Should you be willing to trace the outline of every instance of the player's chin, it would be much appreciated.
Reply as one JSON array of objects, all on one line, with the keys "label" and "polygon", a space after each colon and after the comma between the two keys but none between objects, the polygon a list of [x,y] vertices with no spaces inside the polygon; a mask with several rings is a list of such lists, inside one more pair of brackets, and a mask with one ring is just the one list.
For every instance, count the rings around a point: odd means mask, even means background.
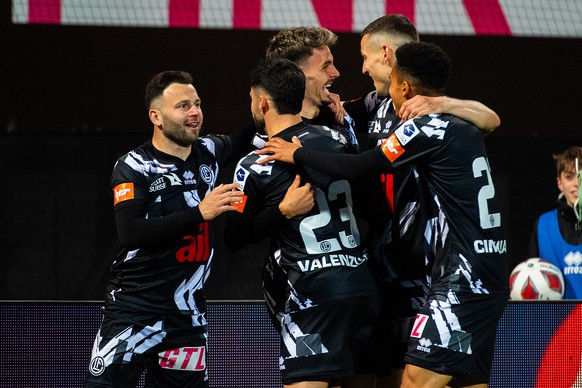
[{"label": "player's chin", "polygon": [[199,131],[191,131],[185,136],[184,143],[190,145],[195,142],[199,139]]}]

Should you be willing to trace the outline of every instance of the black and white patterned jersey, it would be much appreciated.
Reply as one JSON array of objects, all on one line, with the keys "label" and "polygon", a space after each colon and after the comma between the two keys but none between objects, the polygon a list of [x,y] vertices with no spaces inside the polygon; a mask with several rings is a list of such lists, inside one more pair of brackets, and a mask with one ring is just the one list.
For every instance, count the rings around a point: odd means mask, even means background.
[{"label": "black and white patterned jersey", "polygon": [[[335,122],[335,118],[328,108],[322,110],[320,115],[313,119],[302,117],[303,121],[308,124],[319,125],[334,129],[345,139],[346,145],[348,152],[357,152],[359,148],[358,140],[355,131],[355,120],[348,114],[344,117],[344,121],[342,125],[340,125]],[[252,141],[251,148],[256,149],[262,149],[268,140],[268,136],[266,134],[257,132]]]},{"label": "black and white patterned jersey", "polygon": [[436,291],[460,291],[478,293],[507,293],[508,285],[506,240],[502,232],[501,215],[482,136],[478,129],[468,122],[454,116],[434,114],[413,119],[401,124],[381,145],[367,152],[354,155],[328,155],[305,148],[298,149],[294,156],[296,162],[329,173],[353,179],[381,166],[387,172],[412,164],[416,165],[420,192],[420,210],[423,221],[426,260],[431,276],[432,289]]},{"label": "black and white patterned jersey", "polygon": [[[417,176],[413,165],[406,165],[394,171],[382,173],[369,179],[366,183],[368,189],[364,203],[360,208],[370,227],[367,245],[372,258],[380,266],[376,268],[377,276],[383,281],[392,281],[397,278],[404,282],[424,280],[425,276],[424,263],[424,247],[417,243],[423,236],[422,224],[420,220],[419,199],[417,184]],[[366,122],[367,148],[375,148],[397,128],[401,121],[396,113],[390,96],[378,96],[375,90],[363,97],[344,104],[345,109],[356,118],[356,128],[363,128],[362,122]]]},{"label": "black and white patterned jersey", "polygon": [[485,293],[508,292],[508,277],[506,268],[507,254],[506,240],[502,230],[502,219],[488,160],[481,132],[470,123],[452,115],[433,114],[410,120],[399,126],[376,150],[385,156],[386,167],[395,169],[412,164],[416,165],[420,189],[421,213],[425,221],[424,236],[427,247],[427,260],[432,261],[431,272],[432,289]]},{"label": "black and white patterned jersey", "polygon": [[[174,312],[193,316],[194,326],[206,326],[203,285],[210,273],[210,266],[213,256],[213,225],[200,217],[200,223],[194,223],[178,238],[170,238],[163,241],[153,238],[150,244],[134,249],[122,247],[112,266],[113,278],[107,289],[108,303],[127,307],[140,312],[154,311],[161,314]],[[192,145],[191,153],[185,161],[155,149],[150,140],[118,159],[113,171],[111,181],[116,212],[131,206],[145,206],[147,210],[146,218],[150,220],[167,218],[179,212],[196,207],[215,186],[220,166],[224,165],[232,156],[232,140],[227,136],[210,136],[201,138]]]},{"label": "black and white patterned jersey", "polygon": [[320,109],[319,115],[311,119],[303,118],[303,121],[309,124],[325,126],[333,129],[340,133],[347,140],[346,149],[350,152],[358,152],[359,148],[358,140],[356,134],[355,122],[349,113],[345,114],[342,124],[337,124],[335,115],[328,106],[325,106]]},{"label": "black and white patterned jersey", "polygon": [[[313,209],[305,214],[288,220],[275,235],[272,252],[265,274],[264,285],[267,302],[273,310],[292,311],[312,305],[341,298],[374,295],[376,291],[368,266],[363,264],[367,261],[367,254],[360,240],[360,233],[352,209],[351,187],[345,179],[335,179],[310,168],[303,168],[278,162],[271,162],[264,165],[256,164],[257,160],[265,157],[251,153],[239,161],[235,171],[235,180],[247,196],[243,217],[252,217],[263,209],[278,206],[297,173],[305,180],[311,182],[315,189],[316,203]],[[277,135],[289,142],[294,135],[299,138],[304,146],[331,152],[345,152],[346,144],[345,137],[328,127],[309,125],[303,122],[286,129]]]},{"label": "black and white patterned jersey", "polygon": [[356,132],[367,135],[368,143],[365,149],[372,148],[377,145],[381,139],[386,137],[386,134],[390,133],[396,128],[400,121],[394,110],[391,98],[388,96],[378,96],[375,90],[362,97],[344,103],[344,107],[348,114],[354,122],[353,126]]}]

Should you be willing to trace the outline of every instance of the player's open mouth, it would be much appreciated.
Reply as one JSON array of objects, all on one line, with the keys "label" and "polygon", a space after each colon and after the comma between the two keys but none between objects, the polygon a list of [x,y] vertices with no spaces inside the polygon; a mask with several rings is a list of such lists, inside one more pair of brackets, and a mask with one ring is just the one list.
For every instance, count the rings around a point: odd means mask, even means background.
[{"label": "player's open mouth", "polygon": [[186,126],[191,129],[194,129],[195,130],[199,128],[199,123],[195,122],[189,122],[191,123],[186,123]]}]

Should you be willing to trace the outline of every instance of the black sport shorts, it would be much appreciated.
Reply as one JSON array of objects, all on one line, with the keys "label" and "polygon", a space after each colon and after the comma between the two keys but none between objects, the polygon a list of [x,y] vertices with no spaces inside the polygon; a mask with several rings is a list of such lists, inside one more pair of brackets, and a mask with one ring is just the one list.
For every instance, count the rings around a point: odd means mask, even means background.
[{"label": "black sport shorts", "polygon": [[354,374],[354,366],[364,345],[368,343],[378,311],[379,302],[377,296],[371,297],[357,297],[336,300],[288,313],[280,313],[272,319],[281,336],[280,366],[283,384],[289,384],[302,381],[322,381],[331,380]]},{"label": "black sport shorts", "polygon": [[460,293],[451,291],[439,293],[431,292],[428,297],[427,303],[421,308],[412,328],[408,350],[405,362],[439,373],[453,376],[453,380],[449,383],[451,387],[487,383],[489,380],[492,364],[497,326],[506,306],[509,294],[504,293],[488,294]]},{"label": "black sport shorts", "polygon": [[102,324],[96,337],[86,378],[85,387],[135,387],[145,369],[147,369],[146,382],[155,386],[204,388],[208,387],[206,360],[207,341],[205,332],[194,331],[191,316],[179,314],[167,315],[153,313],[149,314],[140,314],[135,312],[123,314],[119,311],[115,313],[106,309]]}]

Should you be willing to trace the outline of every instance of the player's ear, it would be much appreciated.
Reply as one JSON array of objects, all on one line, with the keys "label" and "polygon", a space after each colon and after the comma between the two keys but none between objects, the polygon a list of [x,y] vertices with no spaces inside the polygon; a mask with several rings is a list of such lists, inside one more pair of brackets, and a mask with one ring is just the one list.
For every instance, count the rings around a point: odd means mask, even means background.
[{"label": "player's ear", "polygon": [[558,189],[559,189],[561,193],[562,191],[563,193],[564,189],[561,179],[561,178],[559,175],[556,179]]},{"label": "player's ear", "polygon": [[259,98],[259,106],[262,112],[264,113],[269,107],[269,101],[266,95],[260,95]]},{"label": "player's ear", "polygon": [[383,62],[386,64],[388,64],[390,59],[392,55],[390,47],[386,44],[383,44],[382,48],[383,54]]},{"label": "player's ear", "polygon": [[403,97],[404,96],[408,98],[411,98],[412,91],[412,87],[411,86],[407,81],[403,81],[400,86]]},{"label": "player's ear", "polygon": [[161,112],[159,110],[155,109],[150,109],[148,113],[150,120],[153,124],[157,126],[161,126],[162,122],[161,116]]}]

